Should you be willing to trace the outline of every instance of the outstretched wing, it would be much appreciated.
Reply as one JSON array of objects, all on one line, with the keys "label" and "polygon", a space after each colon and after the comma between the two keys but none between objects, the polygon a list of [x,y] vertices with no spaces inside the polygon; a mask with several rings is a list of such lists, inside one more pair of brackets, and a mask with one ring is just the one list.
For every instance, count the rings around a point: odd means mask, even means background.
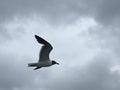
[{"label": "outstretched wing", "polygon": [[47,41],[40,37],[36,35],[35,36],[35,37],[38,42],[39,43],[45,45],[50,45],[51,47],[51,44],[47,42]]},{"label": "outstretched wing", "polygon": [[38,43],[43,44],[43,45],[40,51],[39,56],[39,61],[43,61],[41,60],[45,61],[43,60],[49,60],[49,55],[52,49],[53,49],[52,45],[42,38],[36,35],[35,36],[35,37],[38,42]]}]

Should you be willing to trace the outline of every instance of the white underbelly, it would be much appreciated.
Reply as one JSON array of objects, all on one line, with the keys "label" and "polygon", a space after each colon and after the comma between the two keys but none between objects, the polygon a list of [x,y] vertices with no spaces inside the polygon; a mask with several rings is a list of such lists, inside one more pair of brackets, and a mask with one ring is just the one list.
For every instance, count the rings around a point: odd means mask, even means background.
[{"label": "white underbelly", "polygon": [[50,61],[39,61],[41,62],[37,63],[37,67],[47,67],[52,65],[52,62]]}]

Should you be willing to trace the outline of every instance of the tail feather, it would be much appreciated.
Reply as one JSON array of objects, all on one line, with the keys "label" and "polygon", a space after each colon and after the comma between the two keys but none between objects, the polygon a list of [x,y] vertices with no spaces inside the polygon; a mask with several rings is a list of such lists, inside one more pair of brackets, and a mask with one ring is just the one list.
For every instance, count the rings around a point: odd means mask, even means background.
[{"label": "tail feather", "polygon": [[35,67],[36,65],[36,63],[30,63],[29,62],[28,67]]}]

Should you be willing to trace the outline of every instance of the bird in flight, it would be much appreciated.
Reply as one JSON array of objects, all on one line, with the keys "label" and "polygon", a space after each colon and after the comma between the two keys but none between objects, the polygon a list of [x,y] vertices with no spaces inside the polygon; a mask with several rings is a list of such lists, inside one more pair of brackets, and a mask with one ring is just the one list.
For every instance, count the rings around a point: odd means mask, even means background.
[{"label": "bird in flight", "polygon": [[47,67],[51,66],[55,64],[59,64],[58,65],[60,64],[53,60],[50,60],[49,55],[53,48],[51,44],[42,38],[36,35],[35,36],[35,37],[38,42],[38,43],[43,44],[43,45],[41,49],[39,54],[39,58],[38,62],[34,63],[28,63],[28,67],[35,67],[34,70],[36,70],[43,67]]}]

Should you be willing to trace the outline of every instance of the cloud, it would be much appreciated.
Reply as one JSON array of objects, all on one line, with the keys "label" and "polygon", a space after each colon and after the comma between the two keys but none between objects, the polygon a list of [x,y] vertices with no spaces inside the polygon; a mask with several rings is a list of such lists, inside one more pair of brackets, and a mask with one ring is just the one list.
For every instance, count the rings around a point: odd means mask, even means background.
[{"label": "cloud", "polygon": [[[33,72],[33,69],[31,68],[28,69],[27,64],[31,61],[36,60],[37,62],[37,58],[38,54],[37,56],[38,52],[36,55],[37,55],[36,58],[30,56],[34,55],[33,54],[34,52],[34,50],[32,50],[33,53],[31,54],[27,52],[27,50],[29,51],[30,50],[28,46],[25,45],[27,44],[23,41],[22,43],[21,40],[21,39],[16,40],[18,41],[14,40],[9,40],[12,42],[3,43],[0,48],[0,73],[1,71],[0,80],[0,90],[11,90],[18,89],[16,90],[22,89],[22,90],[26,89],[28,90],[32,89],[31,90],[36,88],[37,87],[36,83],[37,81],[35,80],[39,79],[42,81],[41,82],[45,82],[46,80],[44,81],[44,78],[49,76],[49,69],[45,71],[44,70]],[[23,44],[24,42],[24,47],[22,46]],[[17,45],[16,43],[17,41]],[[26,51],[25,49],[26,47]],[[38,77],[40,78],[37,78]]]},{"label": "cloud", "polygon": [[112,52],[116,52],[114,53],[118,55],[120,54],[120,50],[119,45],[120,44],[119,41],[120,36],[119,35],[120,33],[119,28],[115,28],[102,26],[100,26],[102,25],[98,26],[89,30],[89,34],[93,36],[92,39],[93,37],[95,41],[96,40],[97,43],[95,44],[99,45],[104,49],[110,51],[111,49]]},{"label": "cloud", "polygon": [[13,88],[18,87],[24,86],[26,82],[27,83],[31,81],[30,80],[31,76],[30,78],[28,74],[27,76],[27,73],[25,69],[23,67],[24,63],[18,62],[18,60],[19,56],[18,58],[17,54],[15,58],[14,55],[6,52],[6,56],[5,58],[5,54],[1,53],[0,54],[1,57],[0,58],[1,62],[0,60],[1,64],[0,62],[0,73],[1,71],[0,80],[0,89],[6,90],[10,89],[8,90],[13,90]]},{"label": "cloud", "polygon": [[113,2],[113,0],[109,1],[110,0],[104,0],[101,4],[99,8],[98,9],[97,17],[98,19],[99,20],[106,23],[115,23],[113,22],[118,20],[119,22],[119,20],[120,16],[119,18],[120,12],[119,8],[120,9],[119,3],[118,5],[119,1],[118,0],[114,0]]},{"label": "cloud", "polygon": [[[110,67],[111,68],[113,63],[112,63],[114,59],[112,58],[114,57],[107,57],[111,54],[104,53],[104,52],[100,52],[102,53],[95,57],[94,57],[92,61],[87,65],[82,68],[75,66],[77,67],[67,69],[64,73],[62,71],[62,74],[58,73],[61,75],[54,76],[54,75],[53,73],[53,77],[50,84],[48,81],[48,83],[44,85],[48,90],[54,90],[58,89],[59,90],[63,89],[70,90],[81,90],[79,89],[86,90],[91,90],[95,89],[99,90],[103,89],[104,90],[119,90],[120,88],[119,83],[120,85],[119,78],[120,78],[119,73],[113,73],[110,71]],[[103,53],[105,54],[103,56]],[[61,72],[61,70],[58,71]]]},{"label": "cloud", "polygon": [[[108,29],[108,31],[107,32],[106,27],[99,25],[94,19],[90,18],[88,18],[80,19],[70,25],[61,26],[57,27],[54,27],[44,22],[43,23],[41,19],[38,18],[22,19],[19,19],[19,18],[12,21],[6,23],[2,26],[6,29],[5,33],[8,32],[12,39],[8,39],[8,41],[1,44],[0,51],[0,69],[1,73],[0,78],[0,86],[2,90],[14,90],[12,89],[19,90],[34,90],[32,89],[40,90],[38,89],[47,90],[54,90],[58,89],[75,90],[81,90],[79,89],[86,90],[91,90],[95,89],[99,90],[103,89],[104,90],[118,90],[120,89],[119,84],[120,84],[119,80],[120,76],[119,73],[113,72],[111,72],[111,68],[117,64],[118,66],[119,64],[119,53],[114,51],[118,50],[119,52],[119,46],[118,40],[119,36],[118,32],[113,33],[113,31]],[[29,68],[27,67],[27,63],[32,62],[34,62],[38,60],[38,55],[40,47],[38,43],[36,41],[34,37],[34,33],[39,35],[43,37],[50,42],[54,47],[54,48],[51,54],[51,59],[53,59],[57,60],[60,64],[60,66],[54,66],[47,68],[41,69],[37,71],[33,71],[33,68]],[[114,47],[113,43],[115,42],[118,44]],[[2,31],[3,35],[2,33],[1,35],[5,36],[3,32]],[[6,40],[5,38],[2,40]],[[22,27],[22,32],[21,30]],[[102,32],[99,31],[101,30]]]},{"label": "cloud", "polygon": [[91,0],[93,1],[85,0],[73,0],[75,1],[69,0],[50,0],[52,1],[46,0],[25,0],[27,1],[22,0],[18,1],[14,0],[1,0],[0,3],[0,11],[1,15],[0,18],[1,22],[3,20],[11,19],[13,17],[17,16],[28,17],[32,15],[36,15],[40,16],[52,24],[52,22],[55,26],[56,22],[59,26],[59,24],[75,22],[74,21],[81,17],[92,17],[96,19],[97,21],[103,23],[101,24],[110,25],[114,24],[118,26],[119,26],[118,22],[120,17],[119,18],[120,13],[119,6],[119,1],[117,0],[111,0],[113,1],[105,0]]},{"label": "cloud", "polygon": [[0,29],[1,29],[0,32],[0,43],[4,42],[9,38],[10,38],[8,33],[6,29],[3,29],[5,28],[1,26]]},{"label": "cloud", "polygon": [[[119,9],[118,0],[111,1],[105,0],[73,0],[75,1],[69,0],[50,0],[52,1],[46,0],[29,0],[24,1],[22,0],[18,1],[14,0],[1,0],[0,3],[0,14],[1,12],[0,21],[0,65],[0,69],[1,73],[0,78],[0,89],[5,90],[34,90],[32,89],[40,90],[38,89],[47,90],[57,90],[55,89],[76,90],[91,90],[95,89],[100,90],[119,90],[120,88],[119,83],[120,85],[119,77],[120,79],[119,69],[113,73],[110,69],[120,64],[119,59],[120,53],[119,44],[120,46],[119,39],[119,27],[113,25],[118,25],[119,19]],[[51,54],[51,59],[54,59],[60,62],[60,66],[55,66],[48,68],[41,69],[37,71],[33,71],[32,69],[27,67],[27,63],[37,61],[38,59],[38,55],[40,47],[38,43],[35,42],[34,34],[38,34],[50,42],[51,42],[54,47],[54,49]]]}]

